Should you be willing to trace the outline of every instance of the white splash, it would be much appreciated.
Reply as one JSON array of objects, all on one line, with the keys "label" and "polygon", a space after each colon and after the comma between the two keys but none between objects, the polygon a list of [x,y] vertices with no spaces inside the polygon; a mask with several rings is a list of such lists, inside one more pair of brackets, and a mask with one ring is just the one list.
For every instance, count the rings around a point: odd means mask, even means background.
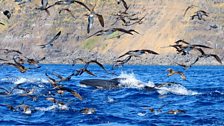
[{"label": "white splash", "polygon": [[134,74],[134,73],[129,74],[122,72],[121,75],[118,76],[118,78],[124,78],[126,79],[122,79],[118,82],[120,82],[119,86],[121,87],[136,88],[141,89],[145,87],[147,85],[145,83],[137,79],[136,78]]},{"label": "white splash", "polygon": [[137,115],[142,117],[146,115],[145,111],[143,114],[143,112],[139,112]]},{"label": "white splash", "polygon": [[57,107],[58,109],[58,105],[51,105],[53,106],[45,107],[35,107],[35,110],[44,111],[51,111],[56,109]]},{"label": "white splash", "polygon": [[18,85],[16,84],[21,84],[27,82],[27,79],[25,78],[21,78],[17,79],[14,83],[15,84]]},{"label": "white splash", "polygon": [[21,77],[17,78],[15,81],[12,82],[17,85],[17,84],[28,83],[48,83],[48,80],[43,78],[37,77]]},{"label": "white splash", "polygon": [[108,104],[109,103],[113,103],[115,100],[112,98],[108,96],[107,99]]},{"label": "white splash", "polygon": [[161,95],[164,95],[170,93],[178,95],[196,95],[200,93],[193,91],[189,90],[182,85],[178,84],[176,84],[174,85],[168,86],[156,88],[158,93]]}]

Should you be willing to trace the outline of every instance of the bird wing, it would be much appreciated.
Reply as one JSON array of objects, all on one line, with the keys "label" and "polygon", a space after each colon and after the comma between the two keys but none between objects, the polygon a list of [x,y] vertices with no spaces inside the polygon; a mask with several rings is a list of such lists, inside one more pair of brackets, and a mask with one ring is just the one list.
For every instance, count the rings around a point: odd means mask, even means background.
[{"label": "bird wing", "polygon": [[54,72],[52,72],[53,75],[62,80],[63,78],[64,80],[64,77]]},{"label": "bird wing", "polygon": [[118,59],[126,55],[129,55],[130,51],[127,52],[122,55],[118,57]]},{"label": "bird wing", "polygon": [[128,8],[127,4],[125,0],[121,0],[122,3],[126,10],[128,10]]},{"label": "bird wing", "polygon": [[188,10],[194,7],[198,7],[194,5],[190,5],[192,6],[189,6],[185,9],[183,17],[184,16],[185,16]]},{"label": "bird wing", "polygon": [[74,1],[77,3],[81,5],[87,9],[87,10],[91,12],[91,9],[82,2],[78,1]]},{"label": "bird wing", "polygon": [[200,56],[199,55],[193,63],[192,62],[190,66],[194,65],[197,61],[198,63],[198,60],[202,57]]},{"label": "bird wing", "polygon": [[104,19],[102,15],[98,14],[96,14],[97,17],[102,27],[104,27]]},{"label": "bird wing", "polygon": [[104,30],[100,30],[96,32],[88,37],[86,38],[89,38],[96,35],[98,36],[103,35],[101,34],[105,31]]},{"label": "bird wing", "polygon": [[75,17],[73,13],[72,13],[70,9],[66,8],[59,10],[59,14],[63,11],[67,11],[74,19]]},{"label": "bird wing", "polygon": [[57,39],[59,39],[57,38],[61,35],[61,31],[60,31],[46,44],[38,45],[41,46],[43,48],[47,47],[45,46],[48,45],[50,44],[50,45]]},{"label": "bird wing", "polygon": [[200,55],[203,55],[206,53],[200,48],[193,48],[197,50],[202,54]]},{"label": "bird wing", "polygon": [[0,49],[1,50],[5,50],[4,54],[5,53],[8,53],[15,52],[19,54],[21,54],[23,53],[17,50],[13,50],[5,49]]},{"label": "bird wing", "polygon": [[199,47],[213,49],[211,47],[203,45],[195,44],[191,46],[195,47]]},{"label": "bird wing", "polygon": [[127,30],[120,28],[112,28],[116,31],[119,31],[125,33],[132,35],[134,35],[128,30]]},{"label": "bird wing", "polygon": [[48,80],[51,84],[53,87],[57,87],[58,86],[55,79],[51,78],[46,72],[45,74],[48,78]]},{"label": "bird wing", "polygon": [[222,63],[221,59],[217,56],[218,55],[213,54],[209,54],[209,56],[213,56],[221,65]]},{"label": "bird wing", "polygon": [[178,71],[177,74],[179,74],[183,80],[186,80],[186,77],[183,72]]},{"label": "bird wing", "polygon": [[103,65],[96,60],[92,60],[88,62],[91,63],[95,63],[99,66],[105,71],[107,72],[107,71]]},{"label": "bird wing", "polygon": [[198,12],[200,12],[204,14],[204,15],[208,17],[208,13],[207,12],[203,10],[199,10]]},{"label": "bird wing", "polygon": [[56,40],[56,38],[57,40],[60,35],[61,35],[61,31],[60,31],[47,43],[50,44]]},{"label": "bird wing", "polygon": [[60,90],[64,90],[71,93],[72,94],[77,98],[80,100],[82,100],[83,99],[81,95],[75,91],[69,88],[63,87],[59,87]]},{"label": "bird wing", "polygon": [[42,61],[46,59],[46,57],[44,57],[42,58],[38,60],[37,61],[38,64],[41,60]]},{"label": "bird wing", "polygon": [[97,76],[94,74],[90,71],[86,69],[83,71],[93,76]]},{"label": "bird wing", "polygon": [[158,53],[151,50],[143,49],[142,51],[153,54],[158,55],[160,55]]},{"label": "bird wing", "polygon": [[188,45],[189,43],[184,40],[180,39],[181,40],[177,40],[175,43],[178,45],[180,44],[178,43],[183,43]]},{"label": "bird wing", "polygon": [[189,67],[191,67],[184,64],[182,64],[175,62],[174,63],[184,68],[185,70]]}]

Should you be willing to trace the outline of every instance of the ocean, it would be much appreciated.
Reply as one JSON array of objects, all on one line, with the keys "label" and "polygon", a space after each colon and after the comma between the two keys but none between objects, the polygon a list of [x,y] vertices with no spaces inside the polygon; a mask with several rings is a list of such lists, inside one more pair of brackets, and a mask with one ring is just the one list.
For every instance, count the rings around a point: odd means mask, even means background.
[{"label": "ocean", "polygon": [[[1,66],[0,79],[0,125],[79,125],[115,126],[119,125],[126,126],[139,125],[144,126],[167,126],[172,125],[189,126],[196,125],[211,126],[224,125],[224,66],[194,66],[188,70],[184,70],[178,66],[158,66],[136,65],[128,65],[112,70],[110,65],[105,65],[107,70],[117,74],[109,74],[96,65],[91,65],[88,69],[98,76],[92,76],[85,73],[80,76],[73,76],[70,81],[61,82],[58,84],[71,89],[77,92],[82,96],[83,100],[79,100],[68,92],[59,95],[49,82],[45,74],[46,73],[55,78],[51,73],[55,72],[66,77],[76,70],[82,67],[82,65],[75,65],[75,66],[59,64],[41,64],[41,68],[29,70],[25,73],[20,73],[16,68],[9,66]],[[112,89],[101,89],[93,87],[80,85],[79,81],[86,79],[112,79],[115,78],[127,78],[122,82],[122,86]],[[187,80],[182,80],[179,75],[167,76],[167,68],[171,68],[177,71],[182,71],[186,76]],[[174,85],[170,85],[158,88],[154,90],[147,90],[143,87],[148,86],[152,87],[164,83],[174,83]],[[59,101],[55,103],[45,99],[51,97]],[[24,111],[23,106],[29,106],[29,112]],[[86,113],[84,112],[86,108],[93,110]],[[171,112],[179,110],[176,114]],[[29,95],[26,91],[32,91]],[[13,91],[8,94],[5,92],[10,92],[13,88]],[[58,104],[60,102],[64,104]]]}]

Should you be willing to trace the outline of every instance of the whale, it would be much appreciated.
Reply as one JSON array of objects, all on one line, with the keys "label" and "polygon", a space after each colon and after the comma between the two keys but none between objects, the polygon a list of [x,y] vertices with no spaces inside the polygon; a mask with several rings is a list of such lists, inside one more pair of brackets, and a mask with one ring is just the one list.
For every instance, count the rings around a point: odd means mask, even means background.
[{"label": "whale", "polygon": [[118,82],[122,79],[125,79],[123,78],[116,78],[112,79],[108,79],[110,80],[102,79],[89,79],[81,80],[80,83],[82,85],[89,86],[97,88],[108,89],[112,89],[117,88],[119,87],[119,83],[121,82]]},{"label": "whale", "polygon": [[[122,85],[121,87],[120,82],[121,80],[125,80],[127,78],[115,78],[111,79],[108,79],[110,80],[104,79],[86,79],[82,80],[79,82],[81,86],[82,85],[98,88],[101,89],[111,89],[122,88]],[[144,86],[143,88],[147,90],[149,90],[156,89],[154,87]]]}]

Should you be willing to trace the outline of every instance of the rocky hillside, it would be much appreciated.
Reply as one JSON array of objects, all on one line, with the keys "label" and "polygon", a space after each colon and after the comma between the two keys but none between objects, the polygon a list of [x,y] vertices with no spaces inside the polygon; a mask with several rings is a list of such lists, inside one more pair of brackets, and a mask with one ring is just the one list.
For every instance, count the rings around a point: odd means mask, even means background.
[{"label": "rocky hillside", "polygon": [[[89,34],[87,34],[87,18],[86,14],[90,13],[85,8],[77,4],[55,6],[49,9],[51,15],[49,15],[44,11],[34,9],[41,5],[41,0],[31,0],[24,4],[20,4],[12,0],[0,0],[0,11],[8,10],[13,14],[9,20],[2,12],[0,15],[0,21],[6,25],[0,25],[0,48],[16,49],[21,51],[26,55],[30,57],[41,57],[45,56],[48,58],[43,62],[48,63],[71,63],[72,59],[79,57],[93,58],[97,58],[105,63],[112,63],[116,57],[130,50],[141,49],[150,49],[159,52],[160,56],[146,55],[140,58],[134,58],[128,63],[155,64],[173,64],[173,61],[180,62],[185,62],[197,58],[197,52],[193,51],[191,55],[185,56],[177,55],[175,49],[171,48],[164,48],[164,47],[174,43],[176,40],[183,39],[193,44],[203,44],[214,48],[215,49],[205,50],[209,53],[216,53],[223,61],[224,51],[224,0],[126,0],[128,6],[130,6],[127,12],[134,15],[135,18],[144,18],[141,22],[130,26],[123,26],[121,20],[112,25],[116,20],[115,14],[126,9],[121,4],[117,4],[116,0],[80,0],[91,8],[95,5],[95,12],[103,15],[105,22],[105,26],[101,27],[97,19],[94,20],[94,25]],[[122,33],[116,32],[111,35],[87,37],[99,30],[116,27],[127,29],[135,29],[139,34],[130,35],[126,34],[119,36]],[[42,49],[38,45],[46,43],[59,31],[62,32],[61,36],[55,41],[52,48],[46,48]],[[205,21],[196,19],[191,20],[191,16],[198,10],[204,10],[208,13],[208,17],[204,17]],[[205,64],[220,65],[214,58],[208,58],[197,63],[198,64]],[[74,16],[73,18],[67,11],[58,12],[64,8],[69,8]],[[185,10],[191,5],[195,5],[184,14]],[[57,1],[55,0],[49,0],[49,6]]]}]

